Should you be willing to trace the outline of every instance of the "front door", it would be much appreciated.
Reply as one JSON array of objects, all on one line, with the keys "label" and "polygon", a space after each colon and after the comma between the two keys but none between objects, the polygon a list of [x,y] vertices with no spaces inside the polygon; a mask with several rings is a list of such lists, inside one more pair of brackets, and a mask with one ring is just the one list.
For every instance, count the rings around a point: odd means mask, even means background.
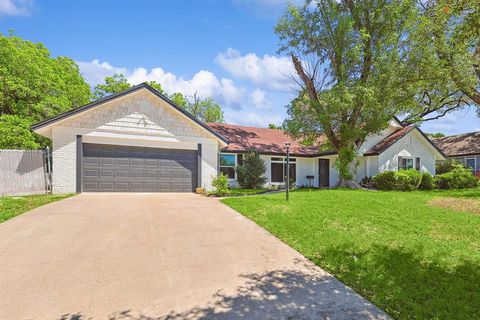
[{"label": "front door", "polygon": [[319,159],[319,187],[329,187],[329,159]]}]

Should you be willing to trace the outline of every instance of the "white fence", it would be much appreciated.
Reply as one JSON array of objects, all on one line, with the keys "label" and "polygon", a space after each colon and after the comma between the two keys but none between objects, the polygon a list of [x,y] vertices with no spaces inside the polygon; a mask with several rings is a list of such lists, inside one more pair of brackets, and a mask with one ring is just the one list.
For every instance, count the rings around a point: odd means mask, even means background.
[{"label": "white fence", "polygon": [[18,195],[41,194],[49,193],[51,190],[51,158],[48,149],[46,150],[0,150],[0,195]]}]

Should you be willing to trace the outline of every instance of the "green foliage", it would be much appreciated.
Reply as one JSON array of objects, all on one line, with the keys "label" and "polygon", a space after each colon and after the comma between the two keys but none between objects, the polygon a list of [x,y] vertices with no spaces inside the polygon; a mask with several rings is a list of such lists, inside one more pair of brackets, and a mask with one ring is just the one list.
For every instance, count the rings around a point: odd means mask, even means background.
[{"label": "green foliage", "polygon": [[[376,189],[383,190],[411,191],[419,189],[422,182],[423,177],[427,175],[431,177],[427,172],[425,174],[413,169],[407,169],[409,170],[389,171],[385,171],[376,175],[373,179],[373,184]],[[428,181],[425,182],[425,187],[428,187]],[[428,177],[425,179],[429,179]]]},{"label": "green foliage", "polygon": [[187,107],[188,103],[186,99],[182,93],[176,92],[170,96],[170,99],[178,106],[185,108]]},{"label": "green foliage", "polygon": [[278,126],[272,123],[270,123],[269,125],[268,123],[268,128],[271,129],[279,129],[279,130],[283,129],[282,126]]},{"label": "green foliage", "polygon": [[88,103],[90,96],[90,90],[89,86],[82,77],[76,64],[73,60],[65,57],[52,58],[49,51],[40,43],[33,43],[12,35],[6,36],[0,34],[0,114],[16,115],[31,118],[35,121],[40,121],[79,106]]},{"label": "green foliage", "polygon": [[381,173],[380,173],[373,177],[373,182],[376,188],[380,190],[396,190],[397,186],[396,176],[394,171],[385,171]]},{"label": "green foliage", "polygon": [[243,155],[243,161],[242,165],[237,166],[235,170],[237,174],[237,181],[242,188],[253,189],[257,189],[262,188],[267,180],[265,176],[266,168],[265,162],[261,159],[259,153],[254,151],[250,151]]},{"label": "green foliage", "polygon": [[[309,143],[315,143],[323,133],[339,156],[337,164],[341,181],[352,181],[356,153],[368,135],[380,132],[388,126],[388,122],[394,115],[403,113],[415,103],[416,89],[412,83],[415,79],[407,72],[409,65],[403,52],[406,48],[403,35],[415,20],[415,6],[413,1],[350,1],[320,0],[301,7],[290,6],[275,28],[282,43],[279,51],[291,55],[294,66],[305,90],[288,106],[288,118],[284,124],[288,131],[295,137]],[[313,62],[309,68],[305,66],[309,60]]]},{"label": "green foliage", "polygon": [[442,132],[438,132],[436,133],[426,133],[426,135],[430,138],[440,138],[445,137],[445,134],[441,133]]},{"label": "green foliage", "polygon": [[473,175],[468,169],[464,168],[456,168],[451,171],[446,173],[440,174],[435,176],[435,183],[439,189],[460,189],[478,187],[478,178]]},{"label": "green foliage", "polygon": [[480,217],[472,212],[461,212],[430,206],[429,202],[435,198],[443,197],[480,202],[480,189],[464,191],[384,192],[376,192],[357,190],[309,190],[292,192],[288,204],[284,200],[284,194],[277,194],[231,198],[222,201],[264,228],[385,311],[394,319],[478,319],[480,312],[480,232]]},{"label": "green foliage", "polygon": [[416,190],[419,186],[422,180],[422,173],[418,171],[413,169],[408,169],[410,170],[402,170],[395,172],[396,184],[396,186],[397,190],[404,191],[411,191]]},{"label": "green foliage", "polygon": [[3,148],[11,149],[16,148],[38,148],[48,144],[47,139],[41,139],[30,131],[29,126],[35,123],[62,113],[72,108],[87,104],[90,98],[90,88],[81,75],[75,62],[68,58],[59,56],[55,58],[51,57],[50,52],[40,43],[33,43],[12,35],[6,36],[0,34],[0,113],[2,120],[0,140]]},{"label": "green foliage", "polygon": [[436,173],[437,175],[442,174],[449,172],[450,172],[456,169],[460,169],[464,168],[464,165],[460,162],[457,161],[453,159],[448,159],[446,160],[441,160],[436,162]]},{"label": "green foliage", "polygon": [[147,83],[147,84],[160,93],[165,95],[165,92],[162,87],[161,84],[155,81],[149,81],[145,83]]},{"label": "green foliage", "polygon": [[131,87],[131,86],[124,74],[115,74],[112,76],[107,76],[105,79],[103,84],[99,84],[95,86],[94,91],[94,98],[99,99],[108,96],[112,94],[121,92]]},{"label": "green foliage", "polygon": [[479,108],[480,102],[480,1],[476,0],[453,1],[449,0],[437,0],[435,1],[423,1],[424,5],[419,7],[419,14],[413,30],[409,36],[411,40],[410,59],[412,66],[412,72],[416,72],[421,77],[422,81],[418,83],[419,97],[418,114],[422,115],[425,111],[441,113],[451,111],[467,105],[475,104]]},{"label": "green foliage", "polygon": [[203,99],[194,94],[191,101],[185,98],[187,102],[185,109],[194,116],[198,119],[204,122],[224,122],[223,112],[220,105],[216,103],[214,99],[210,98],[210,97]]},{"label": "green foliage", "polygon": [[32,121],[29,119],[16,115],[0,115],[0,149],[39,149],[45,147],[49,144],[49,139],[40,136],[34,133],[30,128]]},{"label": "green foliage", "polygon": [[215,194],[221,196],[227,194],[229,189],[228,188],[228,176],[220,172],[218,176],[217,176],[212,179],[212,186],[213,186],[215,190]]},{"label": "green foliage", "polygon": [[431,190],[435,188],[435,181],[433,176],[427,172],[423,172],[422,175],[421,181],[418,187],[418,189],[423,190]]}]

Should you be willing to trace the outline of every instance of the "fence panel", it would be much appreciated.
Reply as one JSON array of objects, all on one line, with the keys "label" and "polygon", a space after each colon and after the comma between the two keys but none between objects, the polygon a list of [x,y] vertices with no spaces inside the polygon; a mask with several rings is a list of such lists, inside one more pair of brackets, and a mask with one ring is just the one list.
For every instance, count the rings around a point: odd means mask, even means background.
[{"label": "fence panel", "polygon": [[45,150],[0,150],[0,195],[16,195],[43,194],[48,192],[50,188],[48,183],[49,181],[49,174],[47,171]]}]

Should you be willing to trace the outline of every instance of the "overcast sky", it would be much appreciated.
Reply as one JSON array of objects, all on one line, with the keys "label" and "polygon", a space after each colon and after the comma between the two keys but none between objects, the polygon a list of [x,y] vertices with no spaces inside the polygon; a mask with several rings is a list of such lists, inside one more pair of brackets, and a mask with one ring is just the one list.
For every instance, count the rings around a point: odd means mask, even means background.
[{"label": "overcast sky", "polygon": [[[82,74],[92,86],[102,81],[104,77],[119,72],[125,74],[132,84],[153,80],[159,82],[168,93],[179,92],[189,95],[197,91],[200,96],[211,96],[223,106],[226,122],[264,127],[270,123],[281,124],[286,115],[285,106],[295,94],[296,86],[289,77],[293,72],[289,59],[276,54],[279,42],[273,31],[274,26],[285,6],[285,0],[177,0],[163,1],[119,0],[115,1],[85,0],[80,1],[0,0],[0,32],[4,34],[13,29],[17,35],[31,41],[44,43],[54,56],[63,55],[72,58],[79,64]],[[480,119],[476,117],[473,109],[456,112],[441,119],[422,125],[424,131],[451,134],[480,130]]]}]

